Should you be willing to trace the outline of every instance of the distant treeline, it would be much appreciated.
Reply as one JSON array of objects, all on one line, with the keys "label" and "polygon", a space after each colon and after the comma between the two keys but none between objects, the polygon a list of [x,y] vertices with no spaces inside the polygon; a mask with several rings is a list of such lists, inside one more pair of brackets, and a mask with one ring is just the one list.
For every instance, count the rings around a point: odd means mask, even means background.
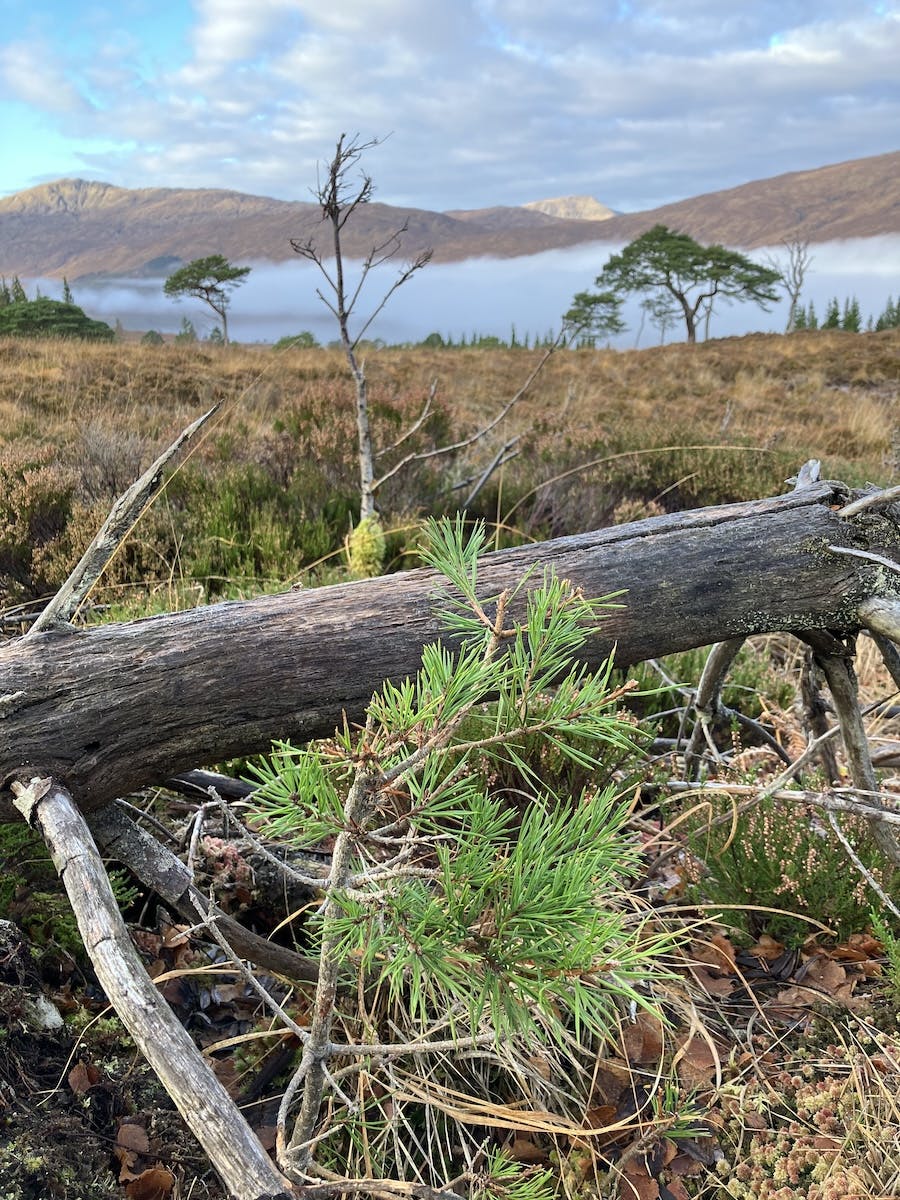
[{"label": "distant treeline", "polygon": [[[61,301],[45,297],[38,288],[31,300],[17,275],[10,280],[0,276],[0,336],[71,337],[93,340],[112,340],[122,330],[119,321],[114,329],[104,322],[90,319],[76,304],[68,281],[64,277]],[[807,305],[797,304],[792,330],[838,329],[858,333],[900,328],[900,301],[889,296],[883,310],[876,316],[869,314],[864,320],[857,296],[846,297],[842,302],[836,295],[828,303],[821,318],[812,299]],[[507,338],[476,332],[456,336],[433,331],[420,341],[389,343],[379,338],[362,340],[359,347],[364,350],[427,348],[441,350],[468,349],[549,349],[558,339],[558,332],[549,329],[545,334],[519,333],[513,325]],[[320,342],[310,330],[304,330],[297,334],[281,337],[272,347],[277,350],[326,348],[342,349],[340,341]],[[201,340],[192,322],[185,317],[173,341],[184,344]],[[161,345],[167,340],[158,330],[150,329],[141,340],[146,345]],[[596,348],[598,338],[586,335],[575,339],[576,348]],[[213,344],[223,344],[222,330],[216,325],[203,341]]]},{"label": "distant treeline", "polygon": [[[444,335],[438,332],[432,332],[419,342],[408,341],[397,343],[388,343],[381,338],[365,339],[358,345],[365,349],[411,349],[419,347],[433,349],[523,349],[548,348],[556,343],[559,335],[552,330],[543,335],[538,334],[519,336],[514,325],[508,339],[493,335],[486,335],[475,332],[470,335],[463,334],[455,340],[452,334]],[[276,350],[295,348],[319,348],[323,346],[310,331],[306,330],[298,334],[283,337],[274,344]],[[341,341],[328,341],[323,348],[342,350]]]},{"label": "distant treeline", "polygon": [[823,317],[819,320],[812,299],[806,307],[799,305],[796,311],[792,330],[816,329],[839,329],[851,332],[878,331],[900,327],[900,301],[895,303],[893,297],[889,296],[884,309],[877,318],[870,314],[864,322],[857,296],[844,298],[843,305],[837,297],[833,297],[828,303]]}]

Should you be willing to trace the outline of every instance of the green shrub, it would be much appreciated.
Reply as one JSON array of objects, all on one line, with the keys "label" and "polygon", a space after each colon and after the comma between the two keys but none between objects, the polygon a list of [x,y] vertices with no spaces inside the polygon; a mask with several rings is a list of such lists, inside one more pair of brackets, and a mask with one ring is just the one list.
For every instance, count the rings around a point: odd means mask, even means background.
[{"label": "green shrub", "polygon": [[[821,812],[813,807],[767,798],[736,814],[730,798],[710,795],[708,815],[694,815],[687,825],[692,860],[690,894],[714,905],[750,905],[794,913],[831,927],[840,938],[860,932],[867,922],[871,896],[861,876],[848,867],[844,849]],[[884,860],[862,818],[842,818],[843,831],[850,837],[862,862],[888,894],[897,894],[900,873]],[[810,932],[810,923],[783,913],[727,911],[728,918],[755,937],[764,932],[800,943]],[[694,795],[690,806],[698,804]]]},{"label": "green shrub", "polygon": [[54,338],[69,338],[96,341],[112,341],[115,336],[114,330],[104,322],[91,319],[76,305],[41,297],[32,301],[24,300],[0,307],[0,336]]},{"label": "green shrub", "polygon": [[286,336],[281,338],[273,344],[273,349],[279,351],[287,349],[306,349],[317,348],[320,344],[313,333],[307,330],[303,330],[299,334]]},{"label": "green shrub", "polygon": [[[294,1136],[297,1169],[304,1169],[313,1146],[323,1164],[345,1173],[392,1173],[442,1187],[463,1147],[484,1149],[484,1131],[473,1131],[427,1097],[451,1088],[516,1113],[531,1102],[569,1117],[585,1110],[599,1046],[611,1035],[622,1003],[656,1011],[645,987],[665,973],[660,962],[675,937],[644,919],[619,893],[639,868],[639,848],[626,830],[629,804],[599,782],[607,756],[634,753],[635,728],[617,713],[621,690],[610,686],[610,664],[591,675],[575,658],[605,608],[551,573],[532,584],[519,622],[509,616],[510,595],[479,599],[477,559],[488,543],[483,526],[466,542],[463,519],[429,527],[431,545],[422,556],[447,576],[445,624],[459,639],[453,652],[438,644],[425,647],[417,678],[386,684],[370,703],[365,729],[340,731],[330,743],[301,748],[281,743],[258,768],[254,805],[270,832],[300,847],[330,845],[331,871],[310,883],[324,894],[306,930],[319,954],[320,985],[310,1019],[303,1102]],[[342,1092],[323,1105],[326,1058],[341,1061]],[[512,768],[521,784],[512,803],[503,781]],[[418,1131],[398,1155],[394,1129]],[[572,796],[570,765],[583,770],[581,791]],[[349,1051],[350,1066],[338,1038],[374,1047]],[[545,1079],[565,1081],[545,1088],[534,1062],[547,1064]],[[375,1047],[391,1041],[387,1055]]]}]

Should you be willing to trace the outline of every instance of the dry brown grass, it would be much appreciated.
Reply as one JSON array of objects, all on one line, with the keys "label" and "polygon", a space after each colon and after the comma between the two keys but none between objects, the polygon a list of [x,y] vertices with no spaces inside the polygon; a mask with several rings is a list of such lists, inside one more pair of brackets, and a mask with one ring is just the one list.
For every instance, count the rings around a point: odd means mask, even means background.
[{"label": "dry brown grass", "polygon": [[[851,482],[894,482],[900,463],[900,331],[864,335],[819,331],[783,336],[761,335],[629,352],[601,351],[561,352],[552,358],[532,389],[484,445],[398,476],[382,497],[383,510],[397,525],[456,504],[465,492],[449,485],[475,476],[506,438],[521,433],[520,454],[478,497],[476,512],[529,538],[571,533],[620,519],[623,513],[678,509],[775,493],[807,457],[822,458],[824,474]],[[89,526],[112,496],[198,413],[218,401],[222,406],[172,490],[170,512],[145,537],[152,547],[136,559],[188,578],[234,571],[263,580],[296,572],[313,558],[339,546],[352,511],[356,489],[352,392],[340,352],[323,350],[275,352],[267,348],[11,341],[0,341],[0,446],[23,456],[50,445],[60,466],[76,470],[79,480],[80,520]],[[421,449],[470,433],[501,407],[527,379],[540,351],[414,349],[371,352],[367,364],[378,445],[390,444],[419,411],[433,381],[437,381],[437,411],[418,443]],[[327,515],[313,542],[284,543],[273,555],[263,544],[286,518],[274,499],[279,490],[292,493],[282,508],[299,523]],[[240,562],[219,553],[191,566],[183,554],[213,520],[208,536],[221,549],[229,522],[237,522]],[[63,559],[83,538],[81,532],[59,550]]]},{"label": "dry brown grass", "polygon": [[[678,344],[635,352],[585,351],[557,354],[507,424],[508,431],[539,431],[538,444],[590,448],[615,441],[617,448],[671,444],[673,432],[691,434],[694,440],[777,447],[795,457],[836,456],[865,472],[893,473],[900,364],[900,331],[861,335],[823,331],[724,339],[693,347]],[[280,352],[253,347],[163,346],[0,341],[0,411],[4,415],[3,441],[28,434],[66,450],[86,423],[97,422],[151,439],[161,439],[216,399],[226,403],[218,431],[237,430],[243,438],[266,439],[276,418],[302,403],[318,414],[323,408],[334,416],[350,395],[341,353],[323,350]],[[539,352],[413,349],[373,351],[367,364],[374,401],[405,412],[417,409],[432,380],[456,431],[475,424],[509,397],[523,381]]]}]

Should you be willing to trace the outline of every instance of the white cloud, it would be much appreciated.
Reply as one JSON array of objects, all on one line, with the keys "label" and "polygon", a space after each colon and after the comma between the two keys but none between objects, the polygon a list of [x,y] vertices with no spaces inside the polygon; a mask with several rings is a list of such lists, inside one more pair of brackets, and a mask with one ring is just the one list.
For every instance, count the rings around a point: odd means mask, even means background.
[{"label": "white cloud", "polygon": [[[123,32],[110,31],[92,49],[55,47],[56,64],[36,40],[0,47],[0,70],[13,93],[52,116],[72,138],[101,140],[105,147],[84,152],[90,170],[124,185],[220,186],[302,198],[340,131],[367,137],[393,133],[369,164],[383,200],[437,209],[521,202],[554,193],[587,192],[617,208],[636,209],[773,174],[893,149],[900,120],[900,10],[859,6],[851,18],[844,0],[767,0],[723,7],[720,0],[575,0],[562,7],[539,0],[342,0],[195,0],[196,21],[176,53],[147,61]],[[79,79],[92,105],[78,94]]]},{"label": "white cloud", "polygon": [[81,95],[66,76],[51,46],[40,42],[15,41],[0,46],[0,80],[15,98],[40,109],[58,113],[83,113],[86,106]]}]

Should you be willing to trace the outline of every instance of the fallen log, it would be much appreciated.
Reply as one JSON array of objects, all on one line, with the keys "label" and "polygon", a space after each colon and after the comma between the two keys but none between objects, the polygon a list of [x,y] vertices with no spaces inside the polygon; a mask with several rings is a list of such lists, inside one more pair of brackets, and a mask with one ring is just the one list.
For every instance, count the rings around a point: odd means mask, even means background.
[{"label": "fallen log", "polygon": [[[423,645],[439,637],[443,583],[433,571],[419,570],[372,580],[219,604],[193,611],[83,630],[61,627],[0,646],[0,820],[14,820],[11,783],[47,776],[70,791],[85,812],[191,767],[267,750],[273,738],[301,740],[331,733],[344,714],[356,720],[381,681],[415,673]],[[617,602],[586,648],[585,659],[594,666],[615,650],[619,665],[760,632],[821,630],[851,636],[861,625],[860,606],[876,597],[896,606],[900,583],[900,522],[897,507],[870,507],[846,517],[836,511],[853,496],[843,484],[822,481],[778,497],[675,514],[487,555],[480,564],[481,593],[487,597],[518,581],[527,568],[553,568],[593,597],[617,593]]]}]

